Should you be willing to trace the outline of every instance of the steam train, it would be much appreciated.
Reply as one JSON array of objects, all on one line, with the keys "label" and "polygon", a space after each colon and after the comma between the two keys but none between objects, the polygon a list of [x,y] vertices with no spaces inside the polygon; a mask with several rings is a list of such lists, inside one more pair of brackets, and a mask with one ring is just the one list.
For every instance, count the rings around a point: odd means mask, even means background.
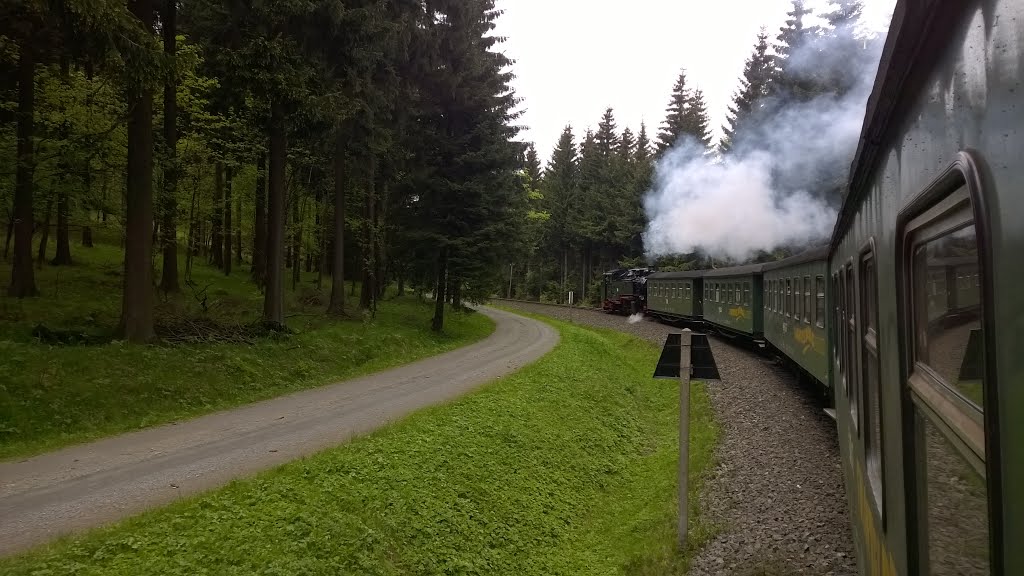
[{"label": "steam train", "polygon": [[822,386],[835,417],[860,574],[939,575],[1024,574],[1024,310],[1024,167],[1019,163],[1024,149],[1024,0],[898,0],[867,109],[845,199],[829,244],[778,262],[712,270],[651,273],[635,284],[629,302],[642,302],[645,313],[666,321],[696,322],[711,330],[773,349]]}]

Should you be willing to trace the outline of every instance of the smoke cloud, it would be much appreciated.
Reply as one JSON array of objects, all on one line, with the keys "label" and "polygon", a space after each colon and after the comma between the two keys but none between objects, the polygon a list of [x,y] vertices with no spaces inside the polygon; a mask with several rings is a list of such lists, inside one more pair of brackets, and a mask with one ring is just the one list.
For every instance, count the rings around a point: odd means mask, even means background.
[{"label": "smoke cloud", "polygon": [[649,256],[677,253],[700,252],[709,256],[744,261],[762,250],[767,251],[786,246],[805,246],[829,238],[863,121],[865,106],[877,68],[882,41],[872,42],[867,50],[863,41],[851,41],[852,36],[839,34],[839,39],[827,37],[793,53],[788,70],[815,79],[841,78],[845,82],[844,95],[825,94],[805,102],[783,96],[763,101],[734,136],[733,149],[722,158],[709,154],[692,138],[681,139],[656,165],[653,184],[644,201],[649,223],[643,239]]}]

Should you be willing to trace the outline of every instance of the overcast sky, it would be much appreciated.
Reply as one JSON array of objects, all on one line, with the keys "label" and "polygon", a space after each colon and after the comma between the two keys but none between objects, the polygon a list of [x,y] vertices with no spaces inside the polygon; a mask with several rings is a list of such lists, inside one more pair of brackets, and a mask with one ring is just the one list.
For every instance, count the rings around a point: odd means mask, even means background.
[{"label": "overcast sky", "polygon": [[[544,164],[565,125],[571,123],[579,141],[588,127],[595,128],[606,107],[613,107],[620,132],[626,126],[638,132],[641,121],[645,121],[652,139],[656,136],[673,85],[681,68],[686,68],[689,84],[703,89],[716,139],[744,64],[750,54],[761,26],[766,26],[773,41],[792,3],[788,0],[554,0],[497,0],[497,7],[505,11],[498,21],[496,34],[508,39],[499,49],[516,62],[512,68],[517,77],[513,84],[518,96],[523,99],[520,140],[535,142]],[[886,30],[895,0],[873,0],[866,2],[865,17],[875,29]],[[826,0],[809,0],[808,6],[819,10]]]}]

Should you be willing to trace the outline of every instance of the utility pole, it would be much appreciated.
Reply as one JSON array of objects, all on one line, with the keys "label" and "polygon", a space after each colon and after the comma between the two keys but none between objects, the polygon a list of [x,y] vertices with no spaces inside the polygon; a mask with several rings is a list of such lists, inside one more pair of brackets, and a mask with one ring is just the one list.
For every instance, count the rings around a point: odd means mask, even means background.
[{"label": "utility pole", "polygon": [[680,388],[679,393],[680,407],[679,430],[678,496],[679,506],[678,546],[681,551],[686,549],[688,522],[688,465],[689,443],[689,428],[690,412],[689,407],[691,364],[691,342],[692,332],[689,328],[682,330],[680,346]]}]

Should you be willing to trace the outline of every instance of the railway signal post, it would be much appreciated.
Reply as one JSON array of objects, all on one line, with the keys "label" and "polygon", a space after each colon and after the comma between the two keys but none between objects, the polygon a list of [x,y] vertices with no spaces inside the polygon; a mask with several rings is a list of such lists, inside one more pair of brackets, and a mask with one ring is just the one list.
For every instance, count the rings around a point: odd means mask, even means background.
[{"label": "railway signal post", "polygon": [[688,328],[679,333],[672,333],[668,335],[654,374],[654,378],[679,378],[680,417],[679,422],[678,500],[679,504],[678,517],[678,544],[681,550],[686,547],[688,524],[688,474],[689,454],[690,386],[691,378],[706,380],[716,380],[720,378],[707,335],[693,332]]},{"label": "railway signal post", "polygon": [[691,369],[691,350],[692,332],[687,328],[682,331],[680,342],[680,365],[679,374],[680,382],[679,393],[680,405],[679,434],[678,491],[679,507],[678,530],[678,544],[681,550],[685,549],[687,539],[688,517],[688,465],[689,443],[689,426],[690,414],[689,405]]}]

